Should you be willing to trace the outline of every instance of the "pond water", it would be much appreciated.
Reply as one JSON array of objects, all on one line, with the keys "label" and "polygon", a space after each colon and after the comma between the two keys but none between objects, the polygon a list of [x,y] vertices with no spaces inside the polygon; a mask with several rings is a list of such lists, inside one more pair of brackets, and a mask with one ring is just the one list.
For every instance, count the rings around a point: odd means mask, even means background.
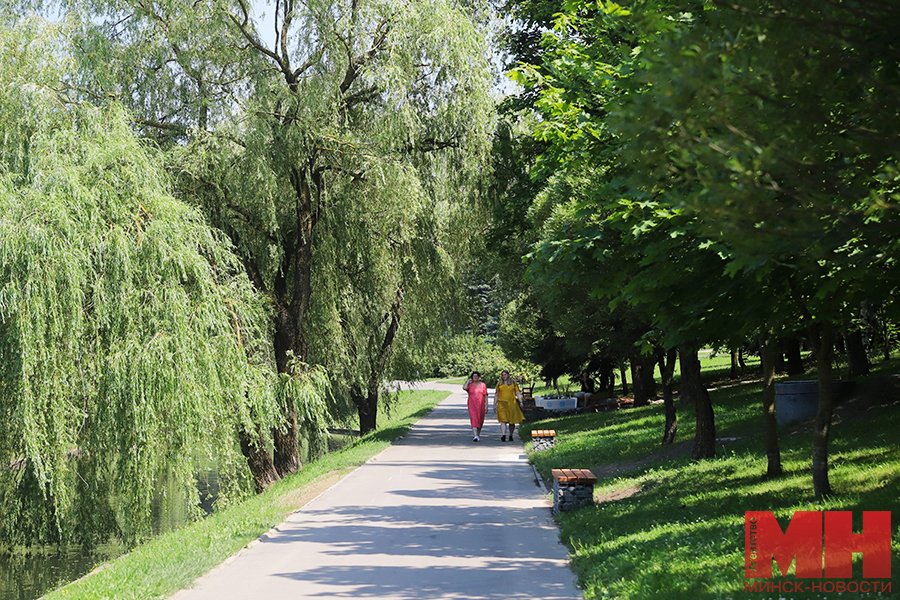
[{"label": "pond water", "polygon": [[[7,548],[0,550],[0,600],[35,600],[50,591],[83,576],[98,566],[123,554],[126,550],[123,544],[112,542],[87,551],[80,546],[69,545]],[[170,500],[166,502],[155,502],[153,509],[153,529],[155,535],[183,526],[187,520],[188,511],[185,501],[178,502],[178,488],[162,478],[157,485]],[[200,506],[206,515],[212,512],[213,504],[219,492],[218,472],[214,469],[204,471],[197,476],[197,484],[201,499]]]},{"label": "pond water", "polygon": [[34,547],[25,549],[21,548],[0,554],[0,600],[33,600],[40,597],[48,591],[79,578],[97,566],[122,554],[125,548],[118,544],[111,544],[95,548],[91,553],[85,553],[81,547],[65,546]]}]

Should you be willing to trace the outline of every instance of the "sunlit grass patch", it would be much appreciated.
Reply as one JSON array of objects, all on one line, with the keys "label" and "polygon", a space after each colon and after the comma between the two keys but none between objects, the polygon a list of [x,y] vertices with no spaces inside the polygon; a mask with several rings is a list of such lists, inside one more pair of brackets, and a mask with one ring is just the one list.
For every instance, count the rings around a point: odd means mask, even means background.
[{"label": "sunlit grass patch", "polygon": [[752,464],[751,456],[736,456],[700,462],[688,462],[677,469],[649,469],[638,476],[608,482],[596,490],[601,494],[628,486],[641,486],[640,493],[627,498],[560,515],[563,536],[572,550],[574,568],[584,586],[586,598],[662,598],[725,597],[742,589],[743,576],[744,510],[774,510],[778,519],[789,520],[794,510],[857,510],[865,504],[858,500],[850,507],[838,498],[823,502],[811,499],[807,473],[799,473],[770,481],[761,478],[762,469]]},{"label": "sunlit grass patch", "polygon": [[[617,462],[631,458],[641,458],[660,450],[662,405],[654,405],[624,410],[584,414],[530,423],[522,423],[522,434],[527,440],[532,429],[554,429],[557,433],[555,448],[531,455],[531,460],[541,474],[549,481],[550,469],[563,462],[567,468],[589,468]],[[685,417],[684,427],[693,429],[693,418]]]},{"label": "sunlit grass patch", "polygon": [[[809,426],[782,427],[778,432],[784,476],[766,479],[766,458],[761,411],[761,387],[758,383],[736,385],[712,391],[718,435],[739,438],[718,448],[716,458],[696,462],[683,454],[668,456],[659,444],[664,420],[661,406],[545,420],[532,426],[557,430],[556,449],[529,454],[533,462],[547,479],[552,468],[586,468],[624,465],[624,470],[597,482],[594,505],[558,516],[563,541],[570,547],[573,567],[586,598],[645,599],[745,598],[761,600],[760,594],[744,593],[744,511],[771,510],[784,527],[796,511],[852,510],[856,531],[860,530],[863,510],[892,510],[900,496],[900,446],[895,441],[900,425],[900,410],[891,405],[835,423],[831,432],[829,477],[836,494],[827,498],[814,497],[811,476],[812,433]],[[900,530],[895,520],[892,561],[893,590],[900,586]],[[679,407],[679,441],[690,440],[693,433],[693,410]],[[790,598],[820,598],[821,594],[791,593]],[[853,575],[861,577],[861,561],[857,554]],[[793,578],[793,566],[785,577]]]}]

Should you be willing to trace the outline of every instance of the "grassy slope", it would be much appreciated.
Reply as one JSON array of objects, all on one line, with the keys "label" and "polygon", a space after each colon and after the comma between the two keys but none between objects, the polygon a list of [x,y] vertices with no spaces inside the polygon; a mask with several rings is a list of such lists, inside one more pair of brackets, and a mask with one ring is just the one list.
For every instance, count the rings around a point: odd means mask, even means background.
[{"label": "grassy slope", "polygon": [[400,400],[393,406],[391,418],[383,418],[380,429],[313,463],[306,465],[302,471],[277,483],[264,493],[215,513],[201,521],[162,535],[77,581],[46,596],[45,600],[72,599],[97,600],[106,598],[119,600],[167,598],[238,551],[244,546],[284,520],[287,515],[307,502],[347,473],[387,447],[394,440],[408,431],[409,427],[427,413],[446,396],[446,391],[401,392]]},{"label": "grassy slope", "polygon": [[[900,447],[896,442],[900,421],[900,398],[885,399],[884,405],[834,425],[830,445],[830,481],[837,495],[824,501],[813,498],[810,470],[812,437],[808,426],[781,429],[780,445],[786,476],[770,481],[765,479],[766,462],[761,422],[761,384],[753,381],[712,391],[718,437],[740,438],[719,448],[716,459],[694,462],[689,457],[659,445],[664,418],[661,404],[630,410],[583,415],[543,421],[532,427],[557,429],[557,448],[530,456],[546,481],[551,467],[590,468],[610,476],[599,480],[595,492],[596,505],[559,516],[563,541],[571,550],[574,568],[587,598],[645,599],[750,598],[761,600],[761,593],[744,593],[744,510],[773,510],[784,528],[794,510],[853,510],[855,531],[860,531],[862,510],[893,510],[900,494]],[[900,597],[900,530],[894,517],[892,580],[893,597]],[[678,442],[689,445],[693,435],[694,419],[691,409],[680,408]],[[774,597],[821,598],[822,594],[793,593]],[[897,372],[898,363],[889,363],[881,371]],[[854,563],[854,578],[861,578],[860,560]],[[654,455],[661,460],[648,464]]]}]

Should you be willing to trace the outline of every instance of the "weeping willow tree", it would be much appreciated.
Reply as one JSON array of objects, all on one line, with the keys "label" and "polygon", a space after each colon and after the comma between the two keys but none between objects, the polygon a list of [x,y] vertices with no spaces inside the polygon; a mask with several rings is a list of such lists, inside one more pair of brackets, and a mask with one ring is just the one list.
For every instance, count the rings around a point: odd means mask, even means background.
[{"label": "weeping willow tree", "polygon": [[377,186],[358,186],[351,183],[352,190],[332,190],[341,200],[323,218],[313,265],[314,289],[320,292],[313,297],[311,313],[316,338],[332,342],[312,345],[311,354],[314,361],[330,365],[338,403],[343,400],[358,417],[361,432],[376,429],[379,404],[388,374],[410,377],[394,354],[426,349],[435,339],[444,337],[455,294],[452,284],[454,271],[452,229],[445,223],[450,202],[428,195],[415,170],[372,166],[367,171],[381,183]]},{"label": "weeping willow tree", "polygon": [[0,497],[0,537],[10,541],[92,541],[112,536],[136,539],[149,533],[153,498],[158,477],[164,473],[181,488],[193,507],[198,503],[195,479],[197,460],[216,461],[229,497],[244,492],[251,480],[240,450],[239,434],[280,426],[280,406],[292,400],[321,416],[321,398],[311,393],[321,376],[277,376],[272,355],[270,309],[250,283],[226,236],[208,226],[201,212],[172,197],[157,155],[139,143],[130,128],[131,117],[115,104],[101,108],[66,101],[58,74],[71,66],[55,39],[38,21],[28,20],[0,30]]},{"label": "weeping willow tree", "polygon": [[[110,94],[129,104],[143,133],[167,149],[184,198],[196,203],[231,238],[255,287],[271,301],[274,332],[272,350],[279,373],[288,371],[293,360],[325,365],[338,389],[353,397],[364,430],[374,426],[378,391],[397,339],[418,343],[451,304],[437,294],[451,283],[453,258],[465,245],[465,235],[449,235],[467,211],[475,179],[484,167],[493,112],[489,51],[471,12],[447,0],[317,0],[302,3],[280,0],[269,3],[266,31],[260,28],[249,1],[211,0],[196,3],[101,1],[63,3],[66,22],[72,25],[82,68],[70,83],[70,92],[93,102],[105,102]],[[257,481],[270,481],[298,469],[296,407],[289,403],[281,408],[287,426],[243,441]],[[272,442],[274,457],[259,450]],[[464,234],[478,231],[467,222]]]}]

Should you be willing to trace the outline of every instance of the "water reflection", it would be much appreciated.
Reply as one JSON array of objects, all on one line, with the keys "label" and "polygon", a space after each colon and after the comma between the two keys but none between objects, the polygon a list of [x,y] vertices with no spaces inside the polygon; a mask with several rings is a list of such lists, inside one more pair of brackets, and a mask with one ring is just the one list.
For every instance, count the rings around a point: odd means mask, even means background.
[{"label": "water reflection", "polygon": [[94,548],[90,553],[86,552],[80,547],[70,546],[66,547],[60,546],[39,547],[8,549],[0,551],[0,600],[34,600],[50,590],[81,577],[97,566],[122,554],[125,549],[119,544],[110,544]]},{"label": "water reflection", "polygon": [[[110,543],[87,551],[80,546],[54,546],[23,548],[0,548],[0,600],[35,600],[48,592],[85,575],[98,566],[123,554],[127,549],[120,543]],[[198,514],[197,510],[189,510],[187,494],[169,475],[162,475],[157,481],[152,511],[152,524],[153,536],[181,527],[187,523],[192,512]],[[213,512],[215,503],[220,493],[220,470],[215,463],[201,461],[195,479],[199,499],[199,514],[205,516]],[[329,438],[329,450],[333,451],[356,438],[351,435],[345,436],[337,435]],[[309,459],[309,450],[305,440],[301,440],[300,449],[301,461],[305,464]]]},{"label": "water reflection", "polygon": [[[126,550],[123,544],[114,542],[87,550],[78,545],[70,545],[4,548],[0,548],[0,600],[35,600],[48,592],[83,576],[98,566],[123,554]],[[186,525],[190,513],[184,491],[168,477],[162,477],[157,483],[157,490],[152,509],[152,524],[154,536]],[[211,513],[219,492],[219,475],[217,469],[206,469],[197,475],[196,481],[200,500],[199,508],[204,516]]]}]

